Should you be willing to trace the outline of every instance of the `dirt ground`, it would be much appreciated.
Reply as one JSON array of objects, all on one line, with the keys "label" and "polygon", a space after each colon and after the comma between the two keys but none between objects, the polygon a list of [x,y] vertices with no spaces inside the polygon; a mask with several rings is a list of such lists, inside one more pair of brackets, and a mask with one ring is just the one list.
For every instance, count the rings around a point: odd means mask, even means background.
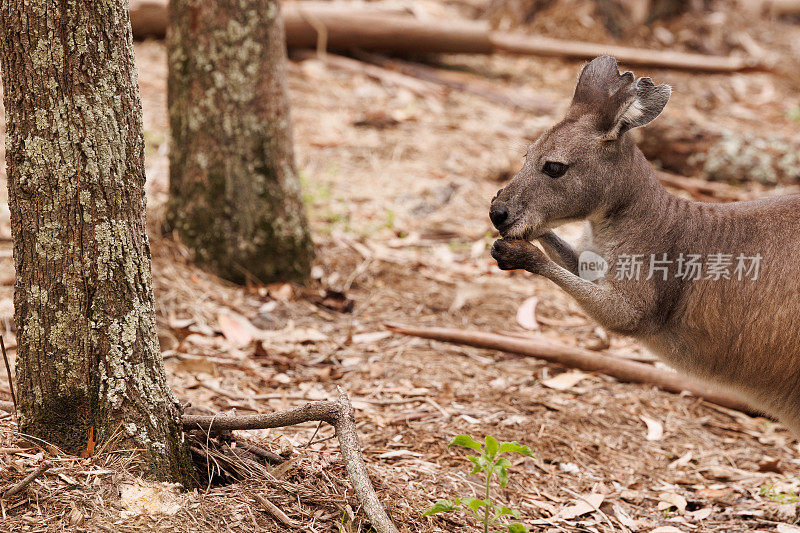
[{"label": "dirt ground", "polygon": [[[145,119],[149,204],[160,337],[170,383],[180,399],[195,408],[238,413],[266,412],[336,395],[339,386],[352,397],[364,452],[374,484],[401,531],[475,531],[463,516],[420,517],[436,499],[480,495],[480,482],[468,474],[466,454],[446,445],[456,434],[487,435],[530,445],[536,457],[513,460],[508,487],[495,493],[498,500],[518,510],[532,531],[784,531],[798,519],[800,447],[784,426],[676,394],[595,375],[553,382],[549,379],[568,371],[535,359],[393,335],[382,324],[389,322],[540,334],[563,342],[621,355],[648,356],[630,339],[604,333],[556,285],[525,273],[499,271],[487,252],[494,235],[487,214],[489,201],[505,179],[520,166],[526,143],[559,117],[567,105],[581,62],[525,57],[439,56],[436,63],[481,77],[497,89],[551,103],[540,113],[524,112],[465,92],[401,88],[330,66],[318,58],[291,62],[290,86],[297,157],[318,253],[311,284],[235,287],[194,268],[182,244],[160,233],[167,182],[166,56],[163,42],[149,41],[135,45]],[[239,434],[272,450],[292,450],[291,460],[230,484],[215,483],[186,494],[135,480],[127,471],[125,450],[104,450],[91,459],[51,456],[55,466],[23,495],[2,502],[1,531],[366,531],[330,427],[309,425]],[[794,71],[784,64],[774,70],[721,75],[638,68],[635,72],[674,86],[666,114],[744,131],[796,134],[799,99]],[[724,18],[710,11],[708,26],[732,24],[733,30],[707,34],[715,52],[740,53],[740,42],[793,62],[800,43],[800,27],[789,21],[744,21],[737,11]],[[43,451],[20,449],[13,419],[0,417],[0,488],[20,479],[42,459]],[[6,204],[0,213],[0,315],[12,343],[13,273]],[[467,3],[420,2],[430,15],[480,15]],[[523,329],[515,318],[520,304],[537,297],[538,332]],[[293,525],[282,525],[254,495],[268,499],[282,509]],[[555,12],[548,21],[534,20],[527,29],[559,28]],[[601,35],[591,19],[582,16],[588,38]],[[669,25],[682,48],[692,50],[691,40]],[[648,34],[624,38],[631,44],[648,45]],[[0,398],[9,399],[8,381],[0,376]],[[573,238],[580,227],[565,227],[560,234]],[[130,487],[139,487],[148,497],[134,497]],[[750,195],[775,193],[753,187]],[[587,499],[596,505],[576,511]]]}]

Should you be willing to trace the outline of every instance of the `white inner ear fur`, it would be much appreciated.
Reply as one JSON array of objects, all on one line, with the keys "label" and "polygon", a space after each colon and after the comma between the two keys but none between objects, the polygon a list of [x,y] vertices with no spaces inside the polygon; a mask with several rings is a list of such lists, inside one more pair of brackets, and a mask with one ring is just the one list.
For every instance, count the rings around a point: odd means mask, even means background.
[{"label": "white inner ear fur", "polygon": [[636,123],[644,114],[644,107],[641,103],[637,97],[626,110],[622,114],[618,120],[618,124],[625,122],[630,123]]},{"label": "white inner ear fur", "polygon": [[618,138],[622,126],[627,123],[635,123],[635,121],[642,117],[644,113],[644,107],[636,96],[630,100],[630,104],[619,114],[615,121],[613,128],[604,135],[601,140],[606,141],[614,140]]}]

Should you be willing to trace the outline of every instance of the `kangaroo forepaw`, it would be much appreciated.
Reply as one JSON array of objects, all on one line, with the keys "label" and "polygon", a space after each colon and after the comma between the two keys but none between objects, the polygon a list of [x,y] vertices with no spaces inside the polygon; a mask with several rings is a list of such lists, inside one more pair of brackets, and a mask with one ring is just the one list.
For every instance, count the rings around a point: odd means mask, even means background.
[{"label": "kangaroo forepaw", "polygon": [[497,261],[498,267],[502,270],[508,270],[523,269],[533,273],[539,273],[543,265],[549,260],[540,249],[529,242],[521,239],[510,239],[505,238],[495,241],[491,250],[492,257]]}]

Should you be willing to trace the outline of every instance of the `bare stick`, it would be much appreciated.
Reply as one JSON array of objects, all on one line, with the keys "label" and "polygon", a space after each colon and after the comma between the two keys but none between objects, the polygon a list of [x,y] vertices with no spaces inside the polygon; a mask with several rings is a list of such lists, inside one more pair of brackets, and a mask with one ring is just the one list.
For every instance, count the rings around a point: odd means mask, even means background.
[{"label": "bare stick", "polygon": [[254,498],[263,506],[268,513],[285,526],[291,527],[295,526],[294,522],[279,508],[273,503],[266,498],[257,493],[253,493]]},{"label": "bare stick", "polygon": [[588,59],[601,55],[612,55],[622,63],[629,65],[640,65],[690,70],[726,72],[741,70],[757,66],[756,60],[730,56],[715,56],[666,50],[641,49],[632,47],[559,39],[541,36],[493,31],[489,33],[489,39],[495,51],[502,51],[508,53]]},{"label": "bare stick", "polygon": [[183,415],[182,420],[184,429],[225,430],[263,429],[288,426],[313,421],[324,421],[334,426],[349,477],[357,495],[372,525],[378,533],[399,533],[378,498],[370,481],[362,455],[356,429],[352,406],[347,395],[341,390],[337,401],[314,401],[301,406],[282,411],[265,414],[234,416],[217,416]]},{"label": "bare stick", "polygon": [[30,474],[5,492],[2,497],[7,499],[23,490],[35,480],[39,476],[52,466],[52,464],[49,460],[45,460],[37,466],[37,468]]},{"label": "bare stick", "polygon": [[14,403],[5,401],[0,401],[0,409],[9,413],[14,413],[16,408]]},{"label": "bare stick", "polygon": [[388,329],[394,332],[406,335],[482,348],[491,349],[539,358],[547,361],[590,372],[599,372],[625,382],[650,384],[667,391],[678,393],[686,391],[709,402],[747,413],[753,413],[753,409],[737,396],[720,391],[709,385],[678,373],[657,368],[653,366],[622,358],[602,354],[562,344],[543,337],[533,337],[526,339],[476,331],[447,328],[437,328],[417,327],[398,324],[384,324]]},{"label": "bare stick", "polygon": [[774,16],[791,15],[795,15],[800,14],[800,0],[761,0],[759,6],[759,2],[753,2],[756,6],[761,8],[761,10],[771,14]]},{"label": "bare stick", "polygon": [[4,360],[9,383],[9,386],[12,398],[14,412],[16,415],[17,409],[17,405],[15,391],[9,363],[4,342],[3,336],[4,335],[0,334],[0,348],[2,348],[2,353]]}]

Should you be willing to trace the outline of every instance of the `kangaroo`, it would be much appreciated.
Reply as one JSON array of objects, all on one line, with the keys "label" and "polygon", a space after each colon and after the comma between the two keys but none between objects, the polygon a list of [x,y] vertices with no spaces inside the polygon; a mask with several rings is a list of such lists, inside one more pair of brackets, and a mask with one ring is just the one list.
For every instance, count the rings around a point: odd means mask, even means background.
[{"label": "kangaroo", "polygon": [[[494,243],[491,252],[501,270],[521,269],[549,278],[574,298],[591,317],[611,331],[631,335],[674,368],[738,392],[753,407],[776,417],[800,437],[800,195],[726,204],[704,203],[679,198],[666,191],[628,131],[653,121],[667,104],[672,89],[626,72],[620,75],[615,58],[604,56],[590,61],[582,70],[566,117],[539,137],[528,149],[523,167],[491,202],[490,219],[503,237]],[[552,228],[576,220],[586,220],[587,230],[577,251],[557,236]],[[600,263],[608,268],[586,272],[582,267]],[[538,239],[546,253],[530,243]]]}]

